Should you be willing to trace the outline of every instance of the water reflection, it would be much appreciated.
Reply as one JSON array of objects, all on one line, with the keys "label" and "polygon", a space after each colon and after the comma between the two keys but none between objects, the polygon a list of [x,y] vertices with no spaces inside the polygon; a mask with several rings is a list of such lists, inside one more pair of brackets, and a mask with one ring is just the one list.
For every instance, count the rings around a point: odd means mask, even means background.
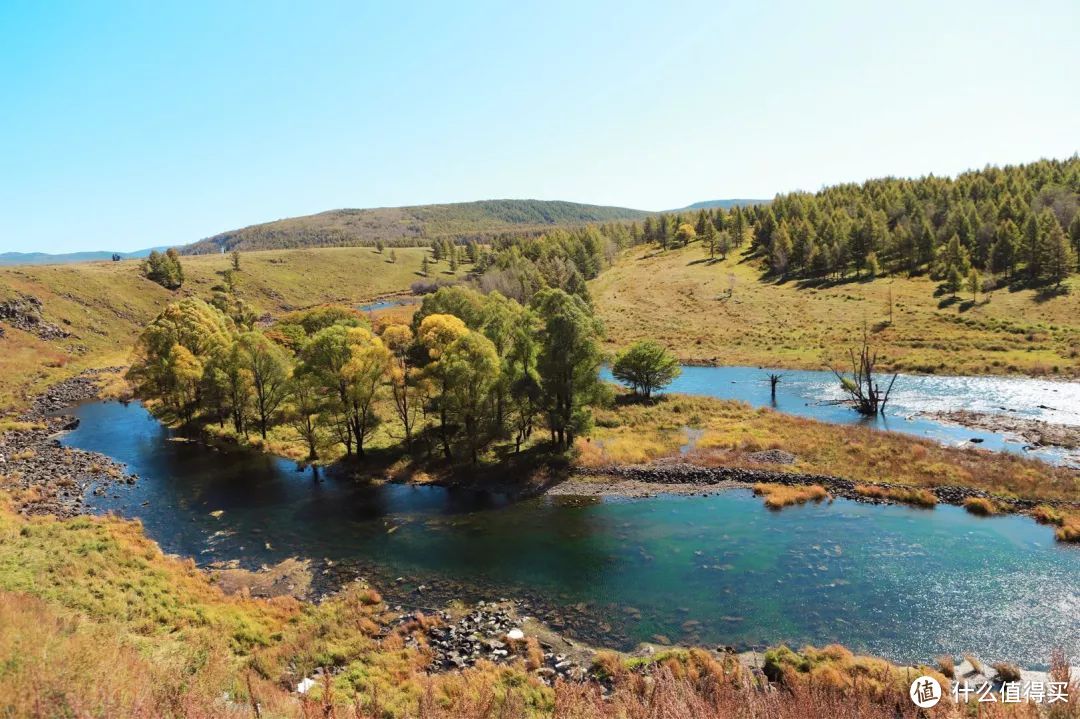
[{"label": "water reflection", "polygon": [[404,604],[428,605],[450,598],[525,597],[573,634],[625,647],[659,637],[675,642],[741,644],[842,642],[856,649],[907,661],[966,651],[1034,666],[1044,664],[1051,647],[1080,636],[1080,548],[1055,544],[1051,530],[1021,516],[978,519],[952,506],[929,511],[864,505],[843,501],[770,513],[748,492],[734,491],[708,497],[661,497],[639,500],[545,497],[514,503],[502,494],[429,486],[367,485],[330,471],[316,483],[310,470],[298,471],[293,463],[246,452],[220,452],[177,440],[138,404],[92,403],[77,409],[83,424],[63,439],[68,444],[109,454],[140,475],[139,482],[88,498],[94,508],[140,518],[149,534],[168,551],[196,557],[201,562],[232,558],[256,566],[296,555],[328,560],[377,580]]}]

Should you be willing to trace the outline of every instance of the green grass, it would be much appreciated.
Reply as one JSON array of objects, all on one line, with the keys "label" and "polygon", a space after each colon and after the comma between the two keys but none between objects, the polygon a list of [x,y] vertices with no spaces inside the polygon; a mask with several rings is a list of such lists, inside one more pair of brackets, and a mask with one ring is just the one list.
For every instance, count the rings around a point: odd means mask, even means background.
[{"label": "green grass", "polygon": [[[24,293],[42,300],[44,319],[72,333],[70,338],[47,341],[7,325],[0,362],[0,410],[21,405],[51,382],[70,376],[85,368],[127,364],[132,344],[144,326],[168,303],[192,294],[209,300],[213,287],[223,282],[221,274],[231,266],[228,255],[182,257],[186,280],[181,290],[173,293],[140,276],[140,261],[101,262],[66,265],[0,267],[0,301]],[[405,291],[418,280],[423,248],[397,248],[397,263],[388,262],[388,252],[380,254],[369,248],[329,248],[323,249],[243,253],[238,281],[240,294],[259,313],[277,314],[290,309],[325,303],[355,304],[385,294]],[[451,278],[445,262],[433,266],[432,277]]]},{"label": "green grass", "polygon": [[663,253],[653,248],[634,249],[588,285],[606,327],[608,350],[617,351],[640,339],[654,339],[666,345],[684,362],[714,365],[742,365],[823,370],[826,359],[844,365],[848,348],[857,344],[866,325],[883,368],[920,373],[955,374],[1025,374],[1080,377],[1080,276],[1069,279],[1070,293],[1043,299],[1034,290],[998,290],[973,306],[968,302],[944,303],[934,295],[935,283],[926,278],[889,277],[814,288],[763,280],[758,265],[734,252],[726,261],[709,264],[700,243]]}]

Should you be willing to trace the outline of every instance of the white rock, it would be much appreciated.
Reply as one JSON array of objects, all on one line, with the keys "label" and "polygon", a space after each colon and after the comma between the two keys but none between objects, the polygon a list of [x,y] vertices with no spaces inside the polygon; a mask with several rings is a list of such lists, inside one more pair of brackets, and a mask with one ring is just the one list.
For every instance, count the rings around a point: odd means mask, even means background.
[{"label": "white rock", "polygon": [[306,694],[312,687],[316,686],[317,682],[313,679],[309,677],[305,677],[296,687],[296,691],[301,694]]},{"label": "white rock", "polygon": [[507,638],[511,640],[521,640],[525,637],[524,633],[521,629],[515,628],[510,630],[507,634]]}]

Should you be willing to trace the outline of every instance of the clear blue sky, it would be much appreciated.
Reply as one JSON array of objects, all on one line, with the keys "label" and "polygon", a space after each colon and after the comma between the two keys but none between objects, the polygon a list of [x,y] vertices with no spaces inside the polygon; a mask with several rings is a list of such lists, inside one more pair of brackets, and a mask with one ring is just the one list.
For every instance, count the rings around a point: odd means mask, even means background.
[{"label": "clear blue sky", "polygon": [[949,2],[595,2],[478,3],[63,2],[6,0],[0,6],[0,251],[126,250],[192,241],[237,226],[340,207],[367,207],[510,197],[556,199],[660,209],[712,198],[753,197],[888,174],[954,173],[968,168],[1070,155],[1080,150],[1080,1]]}]

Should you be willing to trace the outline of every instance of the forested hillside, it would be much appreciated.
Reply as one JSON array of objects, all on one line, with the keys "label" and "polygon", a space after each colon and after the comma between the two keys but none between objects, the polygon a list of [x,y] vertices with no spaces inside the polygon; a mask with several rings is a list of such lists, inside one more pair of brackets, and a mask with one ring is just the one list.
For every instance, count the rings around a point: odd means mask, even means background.
[{"label": "forested hillside", "polygon": [[844,280],[850,276],[909,275],[927,274],[940,283],[939,291],[952,295],[965,290],[974,296],[988,288],[1010,284],[1058,288],[1068,275],[1076,272],[1080,245],[1080,157],[1062,161],[1044,160],[1019,166],[993,167],[963,173],[954,179],[929,176],[917,179],[886,178],[829,187],[815,193],[792,193],[777,196],[771,203],[747,209],[701,210],[696,214],[665,215],[645,226],[645,238],[666,249],[700,239],[709,246],[710,257],[742,247],[747,240],[752,254],[762,257],[767,274],[782,279]]},{"label": "forested hillside", "polygon": [[594,223],[639,219],[648,213],[638,210],[555,201],[523,200],[490,200],[476,202],[368,209],[342,209],[255,225],[210,237],[184,248],[185,254],[204,254],[236,249],[246,250],[330,246],[355,246],[383,244],[389,246],[409,246],[424,245],[435,239],[487,241],[505,234],[523,236],[536,235],[555,226],[573,227]]}]

